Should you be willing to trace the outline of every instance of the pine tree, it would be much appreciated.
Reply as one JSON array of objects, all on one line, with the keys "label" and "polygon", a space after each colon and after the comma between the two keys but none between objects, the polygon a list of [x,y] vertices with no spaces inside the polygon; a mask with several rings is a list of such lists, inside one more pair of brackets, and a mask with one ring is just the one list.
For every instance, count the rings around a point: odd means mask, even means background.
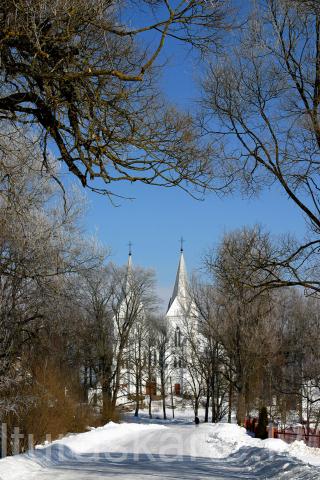
[{"label": "pine tree", "polygon": [[256,431],[256,437],[261,439],[265,439],[268,438],[268,433],[267,429],[268,425],[268,416],[267,409],[264,405],[260,410],[259,412],[259,416],[258,423]]}]

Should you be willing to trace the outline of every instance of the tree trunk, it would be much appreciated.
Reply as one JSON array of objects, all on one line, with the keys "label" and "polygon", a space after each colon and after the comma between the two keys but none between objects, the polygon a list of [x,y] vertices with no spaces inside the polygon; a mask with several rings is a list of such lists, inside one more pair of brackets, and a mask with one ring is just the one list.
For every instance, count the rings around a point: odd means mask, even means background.
[{"label": "tree trunk", "polygon": [[170,382],[171,396],[171,400],[172,416],[174,420],[174,408],[173,395],[172,380],[170,376]]},{"label": "tree trunk", "polygon": [[211,379],[211,393],[212,403],[211,407],[212,419],[211,418],[212,423],[215,423],[216,421],[216,417],[215,398],[215,377],[213,372]]},{"label": "tree trunk", "polygon": [[205,415],[204,422],[207,423],[208,423],[209,419],[209,414],[210,396],[210,383],[208,380],[207,384],[206,397],[205,411]]},{"label": "tree trunk", "polygon": [[152,419],[152,393],[150,389],[149,402],[149,418]]},{"label": "tree trunk", "polygon": [[103,366],[103,376],[101,380],[102,396],[102,413],[103,421],[107,422],[112,420],[115,408],[112,402],[111,380],[111,376],[112,368],[110,363],[106,362]]},{"label": "tree trunk", "polygon": [[139,413],[139,408],[140,400],[139,402],[140,394],[140,382],[139,375],[137,372],[136,377],[136,384],[135,388],[136,394],[135,411],[134,416],[137,417],[138,417]]},{"label": "tree trunk", "polygon": [[89,402],[88,401],[88,378],[87,380],[88,372],[88,367],[84,367],[83,382],[83,398],[85,403]]},{"label": "tree trunk", "polygon": [[102,417],[104,422],[109,422],[113,417],[114,409],[112,401],[112,397],[110,389],[110,386],[108,382],[103,382],[102,387],[102,404],[103,402],[102,411]]},{"label": "tree trunk", "polygon": [[165,401],[166,403],[165,392],[165,383],[164,374],[162,371],[161,376],[161,391],[162,399],[163,415],[163,419],[167,420],[166,411],[166,406]]},{"label": "tree trunk", "polygon": [[231,423],[232,419],[232,402],[233,390],[233,386],[231,381],[229,381],[229,387],[228,404],[228,423]]},{"label": "tree trunk", "polygon": [[246,410],[245,393],[243,390],[244,389],[242,389],[238,391],[237,410],[237,424],[240,426],[242,426],[244,422]]},{"label": "tree trunk", "polygon": [[[149,395],[149,404],[148,406],[149,418],[152,419],[152,393],[153,395],[152,388],[152,363],[151,348],[149,348],[148,359],[148,375]],[[146,394],[147,396],[147,392],[146,390]],[[154,393],[157,394],[157,392]]]},{"label": "tree trunk", "polygon": [[194,403],[194,409],[195,417],[198,417],[199,405],[199,399],[200,398],[196,397]]}]

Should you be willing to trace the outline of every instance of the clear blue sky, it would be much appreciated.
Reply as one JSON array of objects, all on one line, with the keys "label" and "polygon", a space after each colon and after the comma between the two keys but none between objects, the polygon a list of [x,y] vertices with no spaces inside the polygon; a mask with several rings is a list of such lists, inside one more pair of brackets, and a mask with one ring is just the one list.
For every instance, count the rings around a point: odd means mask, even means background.
[{"label": "clear blue sky", "polygon": [[[129,197],[136,197],[133,201],[123,200],[120,207],[114,207],[106,198],[96,194],[88,193],[90,208],[85,220],[87,233],[97,233],[101,242],[111,248],[113,261],[119,264],[126,263],[129,239],[133,242],[133,263],[156,270],[158,282],[158,292],[166,305],[173,287],[179,254],[179,240],[182,235],[185,240],[185,256],[189,273],[199,267],[203,253],[208,247],[216,245],[225,232],[246,225],[262,224],[265,228],[275,234],[290,232],[301,236],[304,232],[304,222],[302,217],[285,195],[275,188],[264,191],[260,198],[244,199],[237,195],[221,198],[211,194],[203,201],[196,201],[179,189],[163,189],[156,187],[125,183],[116,190]],[[166,57],[169,62],[161,81],[164,91],[169,99],[186,108],[193,108],[193,102],[197,97],[197,79],[199,75],[200,64],[195,61],[194,55],[187,55],[186,50],[171,40],[166,50]]]},{"label": "clear blue sky", "polygon": [[196,201],[182,191],[174,189],[164,189],[147,186],[127,185],[124,189],[128,194],[137,197],[132,201],[123,201],[121,206],[113,207],[105,197],[89,194],[90,208],[85,222],[88,232],[96,232],[102,243],[112,248],[112,260],[120,264],[126,263],[129,239],[133,242],[133,260],[135,264],[155,269],[159,286],[159,295],[167,302],[173,287],[180,248],[179,240],[182,235],[185,240],[185,256],[189,273],[199,267],[202,255],[208,247],[216,245],[225,232],[242,226],[260,223],[274,234],[279,234],[288,232],[302,234],[304,230],[303,219],[285,196],[275,190],[265,192],[257,199],[243,199],[239,196],[219,198],[213,194],[209,195],[205,201]]}]

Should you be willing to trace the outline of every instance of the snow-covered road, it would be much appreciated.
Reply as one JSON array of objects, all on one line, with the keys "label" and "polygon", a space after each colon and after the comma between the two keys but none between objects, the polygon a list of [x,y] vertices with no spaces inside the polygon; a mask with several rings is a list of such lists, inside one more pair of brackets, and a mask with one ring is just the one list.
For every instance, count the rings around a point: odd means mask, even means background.
[{"label": "snow-covered road", "polygon": [[[252,439],[246,435],[244,430],[234,425],[201,425],[197,427],[191,424],[175,423],[169,425],[125,423],[119,425],[111,424],[84,434],[75,435],[54,443],[44,448],[36,449],[34,453],[0,460],[0,479],[5,480],[96,480],[114,478],[121,480],[197,479],[320,479],[320,461],[319,452],[308,450],[300,443],[290,448],[280,441],[274,440],[261,441]],[[312,465],[299,460],[296,456],[313,463]]]}]

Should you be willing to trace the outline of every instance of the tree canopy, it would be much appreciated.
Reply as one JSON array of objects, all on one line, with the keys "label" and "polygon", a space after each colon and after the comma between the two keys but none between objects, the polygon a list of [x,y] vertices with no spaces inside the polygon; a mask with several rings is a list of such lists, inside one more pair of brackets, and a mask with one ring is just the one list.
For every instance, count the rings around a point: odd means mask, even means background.
[{"label": "tree canopy", "polygon": [[[168,186],[195,187],[203,190],[208,186],[212,173],[210,157],[211,148],[202,142],[200,133],[194,126],[190,115],[179,111],[165,102],[157,86],[158,68],[156,62],[165,45],[168,37],[203,50],[216,44],[218,31],[223,27],[226,7],[221,0],[209,1],[191,0],[178,2],[165,0],[137,2],[133,1],[119,2],[112,0],[10,0],[1,4],[0,11],[0,118],[22,124],[28,124],[39,134],[45,162],[50,145],[55,145],[58,156],[83,185],[101,193],[111,194],[109,185],[118,180]],[[143,37],[152,31],[152,39]],[[93,179],[103,180],[93,185]]]}]

